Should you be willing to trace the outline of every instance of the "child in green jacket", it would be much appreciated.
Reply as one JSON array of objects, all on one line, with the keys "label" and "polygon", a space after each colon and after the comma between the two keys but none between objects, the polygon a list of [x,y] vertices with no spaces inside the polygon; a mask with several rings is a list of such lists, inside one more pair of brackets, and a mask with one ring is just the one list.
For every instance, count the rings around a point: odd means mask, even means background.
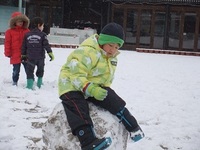
[{"label": "child in green jacket", "polygon": [[144,134],[137,122],[135,118],[133,117],[125,106],[126,105],[125,101],[116,94],[114,90],[110,88],[110,86],[113,80],[115,71],[117,64],[117,56],[119,53],[118,49],[123,45],[124,41],[124,33],[123,29],[119,24],[113,23],[108,23],[102,30],[100,34],[96,34],[90,37],[81,43],[80,47],[73,51],[68,57],[67,62],[63,66],[60,73],[59,80],[59,95],[66,112],[68,122],[73,134],[77,136],[81,144],[82,150],[98,150],[106,148],[110,145],[111,141],[111,137],[107,137],[100,139],[96,138],[95,134],[93,130],[93,123],[89,114],[88,102],[92,102],[94,104],[107,110],[112,114],[119,118],[120,122],[122,122],[125,127],[130,133],[131,139],[135,142],[143,138]]}]

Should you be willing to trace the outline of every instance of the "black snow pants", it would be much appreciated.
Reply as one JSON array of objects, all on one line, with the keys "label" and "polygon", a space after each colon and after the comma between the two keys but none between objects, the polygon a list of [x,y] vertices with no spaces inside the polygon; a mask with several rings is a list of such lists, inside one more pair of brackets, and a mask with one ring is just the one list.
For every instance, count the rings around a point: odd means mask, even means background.
[{"label": "black snow pants", "polygon": [[40,59],[38,60],[28,60],[27,62],[26,69],[27,79],[33,79],[34,81],[34,72],[35,66],[37,66],[36,75],[38,77],[43,77],[44,73],[45,59]]},{"label": "black snow pants", "polygon": [[[91,102],[97,106],[98,106],[107,110],[112,114],[115,115],[124,108],[126,104],[125,101],[116,94],[115,91],[110,88],[106,87],[105,89],[108,91],[108,95],[107,96],[103,101],[99,101],[92,97],[90,97],[87,99],[86,100],[82,92],[77,91],[73,91],[63,94],[60,98],[64,107],[69,125],[71,128],[73,134],[75,135],[76,129],[77,129],[83,126],[88,126],[88,125],[93,127],[93,123],[90,116],[88,102]],[[138,123],[134,120],[135,123],[137,124]]]}]

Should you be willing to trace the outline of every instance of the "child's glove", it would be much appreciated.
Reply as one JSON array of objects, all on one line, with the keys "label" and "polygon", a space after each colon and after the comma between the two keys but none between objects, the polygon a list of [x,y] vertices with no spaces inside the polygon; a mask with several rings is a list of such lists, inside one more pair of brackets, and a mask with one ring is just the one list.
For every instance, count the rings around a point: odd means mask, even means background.
[{"label": "child's glove", "polygon": [[54,56],[52,52],[48,53],[48,54],[50,58],[50,61],[53,61],[54,60]]},{"label": "child's glove", "polygon": [[106,97],[108,95],[108,91],[102,88],[96,84],[90,83],[87,88],[86,91],[86,95],[88,95],[95,98],[96,99],[100,101],[103,101]]},{"label": "child's glove", "polygon": [[26,62],[27,60],[27,56],[25,55],[21,55],[21,60],[22,62]]}]

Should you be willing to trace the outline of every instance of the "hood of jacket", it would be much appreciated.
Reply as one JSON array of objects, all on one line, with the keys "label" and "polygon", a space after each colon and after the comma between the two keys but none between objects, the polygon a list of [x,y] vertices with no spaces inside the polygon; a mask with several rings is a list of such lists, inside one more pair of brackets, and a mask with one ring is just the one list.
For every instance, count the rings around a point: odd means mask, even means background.
[{"label": "hood of jacket", "polygon": [[28,17],[25,15],[19,12],[14,12],[14,14],[13,12],[9,21],[9,24],[10,28],[14,28],[17,26],[15,25],[18,20],[22,20],[24,23],[23,24],[23,28],[28,28],[29,26],[30,21]]},{"label": "hood of jacket", "polygon": [[95,34],[91,36],[85,40],[80,44],[80,47],[83,47],[81,46],[86,47],[84,46],[89,47],[93,47],[91,48],[95,49],[99,51],[103,51],[99,45],[97,40],[99,36],[98,34]]}]

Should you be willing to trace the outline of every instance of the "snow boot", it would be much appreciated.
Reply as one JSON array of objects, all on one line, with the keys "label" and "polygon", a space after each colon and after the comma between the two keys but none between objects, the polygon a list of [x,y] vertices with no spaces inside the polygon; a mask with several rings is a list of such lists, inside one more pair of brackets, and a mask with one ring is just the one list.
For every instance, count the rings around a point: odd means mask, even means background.
[{"label": "snow boot", "polygon": [[42,77],[38,77],[37,83],[37,87],[40,88],[41,88],[42,83],[43,85],[42,81]]},{"label": "snow boot", "polygon": [[17,82],[15,82],[13,81],[12,85],[15,86],[17,86]]},{"label": "snow boot", "polygon": [[131,138],[134,142],[138,141],[144,137],[144,133],[143,132],[139,126],[136,120],[130,113],[127,108],[124,107],[122,110],[117,113],[117,117],[121,120],[119,121],[122,122],[126,129],[130,132],[130,136]]},{"label": "snow boot", "polygon": [[138,126],[134,131],[130,132],[130,138],[134,141],[132,142],[136,142],[140,140],[144,137],[144,134],[140,127]]},{"label": "snow boot", "polygon": [[91,126],[86,126],[79,128],[75,133],[79,140],[80,141],[82,150],[102,150],[110,146],[111,142],[111,138],[107,137],[109,138],[104,138],[100,139],[96,138],[95,134]]},{"label": "snow boot", "polygon": [[27,84],[26,88],[31,89],[33,89],[33,84],[34,80],[32,79],[27,79]]},{"label": "snow boot", "polygon": [[105,137],[107,138],[98,139],[96,138],[93,142],[86,146],[81,149],[83,150],[103,150],[110,146],[112,142],[111,138],[109,137]]}]

